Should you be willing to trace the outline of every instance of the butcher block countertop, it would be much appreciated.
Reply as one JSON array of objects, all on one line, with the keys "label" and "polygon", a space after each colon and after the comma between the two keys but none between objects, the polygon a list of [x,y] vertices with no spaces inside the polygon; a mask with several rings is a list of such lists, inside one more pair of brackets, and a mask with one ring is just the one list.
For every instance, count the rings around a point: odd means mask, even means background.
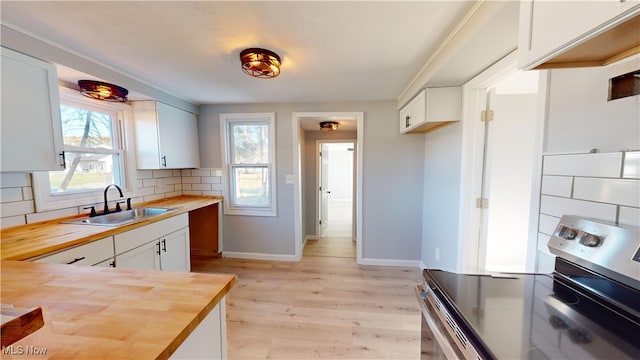
[{"label": "butcher block countertop", "polygon": [[149,218],[139,222],[116,227],[75,224],[63,224],[59,222],[89,216],[85,214],[73,217],[31,224],[0,230],[0,259],[15,260],[24,260],[103,238],[139,227],[164,219],[223,201],[221,197],[187,196],[180,196],[141,204],[136,204],[132,207],[152,207],[175,208],[175,210]]},{"label": "butcher block countertop", "polygon": [[44,320],[43,327],[13,344],[13,348],[31,352],[32,356],[3,354],[2,359],[50,358],[61,359],[167,359],[236,283],[235,275],[167,272],[49,264],[2,260],[1,265],[2,275],[0,291],[2,302],[24,308],[41,306]]}]

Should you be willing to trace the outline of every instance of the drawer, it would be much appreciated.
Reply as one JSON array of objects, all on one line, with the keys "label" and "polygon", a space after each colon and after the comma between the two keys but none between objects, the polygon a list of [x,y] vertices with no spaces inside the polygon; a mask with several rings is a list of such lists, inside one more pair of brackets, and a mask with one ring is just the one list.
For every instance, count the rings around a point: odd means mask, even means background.
[{"label": "drawer", "polygon": [[114,250],[113,237],[108,237],[81,245],[52,254],[48,254],[44,256],[29,260],[31,261],[45,263],[68,264],[72,263],[75,265],[94,265],[114,257]]}]

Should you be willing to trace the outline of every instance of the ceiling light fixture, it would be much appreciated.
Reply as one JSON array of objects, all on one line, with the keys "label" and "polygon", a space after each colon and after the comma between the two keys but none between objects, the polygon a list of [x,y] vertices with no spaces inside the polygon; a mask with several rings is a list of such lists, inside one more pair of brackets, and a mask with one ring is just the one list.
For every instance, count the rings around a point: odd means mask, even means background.
[{"label": "ceiling light fixture", "polygon": [[126,102],[127,100],[128,90],[119,86],[103,82],[91,80],[79,80],[78,84],[81,94],[88,97],[99,100],[114,102]]},{"label": "ceiling light fixture", "polygon": [[339,123],[337,122],[331,121],[327,121],[329,122],[320,122],[320,129],[324,132],[337,131]]},{"label": "ceiling light fixture", "polygon": [[277,77],[280,73],[281,59],[277,54],[267,49],[255,48],[250,48],[243,50],[240,54],[240,58],[242,65],[242,70],[250,76],[258,78],[272,78]]}]

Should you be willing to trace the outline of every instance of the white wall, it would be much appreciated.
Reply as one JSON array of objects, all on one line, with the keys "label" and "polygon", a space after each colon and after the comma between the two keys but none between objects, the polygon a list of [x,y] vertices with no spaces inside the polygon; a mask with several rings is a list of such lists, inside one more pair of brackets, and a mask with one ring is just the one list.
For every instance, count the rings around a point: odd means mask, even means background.
[{"label": "white wall", "polygon": [[[363,259],[419,260],[421,235],[424,141],[422,136],[400,135],[397,129],[396,101],[377,101],[371,102],[325,103],[263,104],[202,105],[199,120],[201,166],[219,168],[222,162],[220,144],[219,114],[239,112],[276,112],[278,217],[268,217],[224,216],[225,240],[225,251],[293,257],[294,251],[293,186],[284,182],[285,175],[293,173],[293,130],[292,112],[333,112],[364,111],[363,186],[363,212],[362,216],[363,230]],[[307,175],[306,182],[311,181]]]},{"label": "white wall", "polygon": [[[425,135],[424,160],[424,176],[423,219],[421,259],[425,267],[453,271],[457,270],[458,256],[459,221],[460,217],[459,206],[461,186],[460,181],[460,168],[462,152],[462,122],[457,122]],[[439,261],[435,258],[439,251]]]}]

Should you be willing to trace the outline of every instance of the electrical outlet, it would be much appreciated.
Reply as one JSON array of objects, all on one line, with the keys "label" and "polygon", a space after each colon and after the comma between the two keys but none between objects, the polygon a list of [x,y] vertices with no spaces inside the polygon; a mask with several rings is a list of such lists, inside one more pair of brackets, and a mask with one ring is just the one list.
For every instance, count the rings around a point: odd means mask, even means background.
[{"label": "electrical outlet", "polygon": [[294,184],[295,181],[294,176],[295,175],[285,175],[285,183],[288,184]]},{"label": "electrical outlet", "polygon": [[440,256],[440,251],[439,247],[436,247],[435,249],[434,256],[437,262],[438,260],[439,262]]}]

